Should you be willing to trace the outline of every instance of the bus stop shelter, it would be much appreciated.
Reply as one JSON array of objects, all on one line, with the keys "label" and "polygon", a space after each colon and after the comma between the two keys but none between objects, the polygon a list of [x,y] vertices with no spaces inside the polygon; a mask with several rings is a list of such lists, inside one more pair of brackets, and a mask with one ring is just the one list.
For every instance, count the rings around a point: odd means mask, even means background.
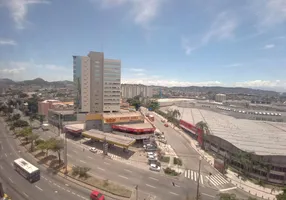
[{"label": "bus stop shelter", "polygon": [[136,140],[133,138],[131,138],[123,136],[117,135],[110,133],[108,133],[93,129],[90,129],[92,130],[82,132],[82,135],[87,138],[95,139],[96,140],[105,141],[110,144],[112,144],[128,149],[128,147],[134,144]]}]

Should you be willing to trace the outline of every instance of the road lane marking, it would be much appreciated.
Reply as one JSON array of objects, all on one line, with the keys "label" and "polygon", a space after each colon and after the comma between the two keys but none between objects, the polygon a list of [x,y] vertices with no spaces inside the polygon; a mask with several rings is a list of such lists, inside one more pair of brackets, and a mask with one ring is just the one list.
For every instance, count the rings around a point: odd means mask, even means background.
[{"label": "road lane marking", "polygon": [[7,154],[5,153],[6,158],[7,156]]},{"label": "road lane marking", "polygon": [[29,197],[24,191],[23,193],[28,199]]},{"label": "road lane marking", "polygon": [[173,192],[169,192],[169,193],[174,195],[179,196],[179,194]]},{"label": "road lane marking", "polygon": [[104,162],[104,164],[109,165],[110,165],[110,163]]},{"label": "road lane marking", "polygon": [[151,177],[148,178],[151,179],[156,181],[160,181],[158,179]]},{"label": "road lane marking", "polygon": [[235,189],[238,187],[230,187],[232,188],[228,188],[219,190],[221,192],[223,192]]},{"label": "road lane marking", "polygon": [[205,193],[201,193],[201,194],[212,198],[216,198],[216,196],[210,195]]},{"label": "road lane marking", "polygon": [[43,191],[43,189],[36,185],[35,186],[36,188],[42,191]]},{"label": "road lane marking", "polygon": [[67,154],[68,157],[71,157],[71,155]]},{"label": "road lane marking", "polygon": [[98,167],[96,168],[103,171],[105,171],[105,169]]},{"label": "road lane marking", "polygon": [[72,150],[73,152],[77,154],[78,152],[74,150]]},{"label": "road lane marking", "polygon": [[85,163],[87,163],[85,161],[81,160],[80,161],[80,162]]},{"label": "road lane marking", "polygon": [[7,178],[11,181],[12,184],[13,182],[11,178]]},{"label": "road lane marking", "polygon": [[3,166],[1,165],[0,166],[0,167],[3,171]]},{"label": "road lane marking", "polygon": [[87,156],[88,158],[93,159],[91,156]]},{"label": "road lane marking", "polygon": [[132,173],[132,171],[127,169],[124,169],[124,171],[128,171],[128,172]]},{"label": "road lane marking", "polygon": [[147,186],[152,188],[156,188],[156,187],[148,184],[144,184]]},{"label": "road lane marking", "polygon": [[117,175],[120,177],[126,179],[127,179],[129,178],[121,175]]}]

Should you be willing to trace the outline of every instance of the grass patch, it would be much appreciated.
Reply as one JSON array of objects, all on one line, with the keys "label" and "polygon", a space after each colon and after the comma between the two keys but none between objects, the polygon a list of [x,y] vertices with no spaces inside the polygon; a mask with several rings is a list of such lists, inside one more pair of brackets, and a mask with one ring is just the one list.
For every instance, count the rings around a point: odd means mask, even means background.
[{"label": "grass patch", "polygon": [[72,176],[72,170],[67,174],[87,184],[95,187],[99,189],[107,192],[112,194],[127,198],[130,198],[132,193],[132,191],[123,186],[119,185],[108,180],[104,180],[88,175],[87,177],[83,177],[81,178],[78,176]]},{"label": "grass patch", "polygon": [[165,174],[167,174],[173,176],[178,176],[179,174],[179,173],[172,169],[168,167],[164,169]]},{"label": "grass patch", "polygon": [[177,165],[182,166],[182,160],[179,158],[174,157],[173,162],[176,166]]},{"label": "grass patch", "polygon": [[162,156],[160,159],[161,162],[169,163],[170,159],[170,157],[166,156]]}]

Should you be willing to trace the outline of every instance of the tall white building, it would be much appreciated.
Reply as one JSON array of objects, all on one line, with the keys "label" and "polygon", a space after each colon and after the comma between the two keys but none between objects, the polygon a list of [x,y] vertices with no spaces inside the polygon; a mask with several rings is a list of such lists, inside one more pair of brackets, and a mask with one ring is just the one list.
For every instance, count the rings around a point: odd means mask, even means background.
[{"label": "tall white building", "polygon": [[76,92],[75,106],[75,110],[79,113],[83,113],[110,112],[118,112],[120,109],[120,93],[121,71],[121,60],[104,59],[104,53],[100,52],[91,52],[86,56],[73,56],[73,73]]},{"label": "tall white building", "polygon": [[139,95],[145,98],[151,98],[153,95],[153,88],[150,86],[141,85],[131,84],[122,84],[121,86],[122,98],[132,98]]}]

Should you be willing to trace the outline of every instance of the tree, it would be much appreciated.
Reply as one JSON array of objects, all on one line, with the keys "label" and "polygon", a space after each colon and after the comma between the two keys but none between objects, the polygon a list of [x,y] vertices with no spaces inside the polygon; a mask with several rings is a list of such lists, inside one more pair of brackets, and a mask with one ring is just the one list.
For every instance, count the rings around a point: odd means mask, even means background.
[{"label": "tree", "polygon": [[283,188],[282,190],[283,192],[277,195],[276,194],[276,199],[279,200],[286,200],[286,188]]},{"label": "tree", "polygon": [[218,194],[219,200],[237,200],[237,198],[235,194],[224,193],[220,193]]},{"label": "tree", "polygon": [[20,119],[21,115],[19,114],[14,114],[12,117],[11,121],[12,119],[12,121],[16,121]]},{"label": "tree", "polygon": [[140,100],[140,96],[136,96],[130,99],[127,99],[127,101],[130,105],[134,106],[136,110],[138,110],[142,104],[142,102]]},{"label": "tree", "polygon": [[42,125],[44,121],[45,117],[45,115],[39,115],[38,118],[39,116],[39,120],[41,124]]},{"label": "tree", "polygon": [[251,154],[250,152],[240,151],[239,152],[236,156],[238,160],[241,165],[241,168],[245,174],[247,174],[249,170],[251,165],[252,165],[252,159]]},{"label": "tree", "polygon": [[20,137],[24,137],[27,142],[30,141],[27,139],[31,136],[29,135],[32,135],[32,129],[30,127],[26,127],[20,131],[19,134]]},{"label": "tree", "polygon": [[28,135],[28,140],[31,144],[31,149],[30,149],[32,153],[34,149],[34,143],[39,137],[39,135],[35,133],[31,133],[33,134]]},{"label": "tree", "polygon": [[50,146],[51,144],[51,150],[55,152],[57,152],[59,160],[59,165],[61,162],[61,152],[64,148],[64,143],[62,139],[58,139],[52,138],[51,139],[50,143],[51,142]]},{"label": "tree", "polygon": [[150,100],[146,103],[146,107],[151,110],[153,111],[158,110],[160,106],[157,100]]},{"label": "tree", "polygon": [[205,140],[210,133],[209,128],[207,123],[203,121],[198,122],[196,125],[195,125],[197,129],[201,130],[202,134],[202,148],[205,149],[205,145],[204,144]]},{"label": "tree", "polygon": [[15,127],[27,127],[29,125],[28,122],[20,119],[16,121],[13,123],[14,128]]}]

